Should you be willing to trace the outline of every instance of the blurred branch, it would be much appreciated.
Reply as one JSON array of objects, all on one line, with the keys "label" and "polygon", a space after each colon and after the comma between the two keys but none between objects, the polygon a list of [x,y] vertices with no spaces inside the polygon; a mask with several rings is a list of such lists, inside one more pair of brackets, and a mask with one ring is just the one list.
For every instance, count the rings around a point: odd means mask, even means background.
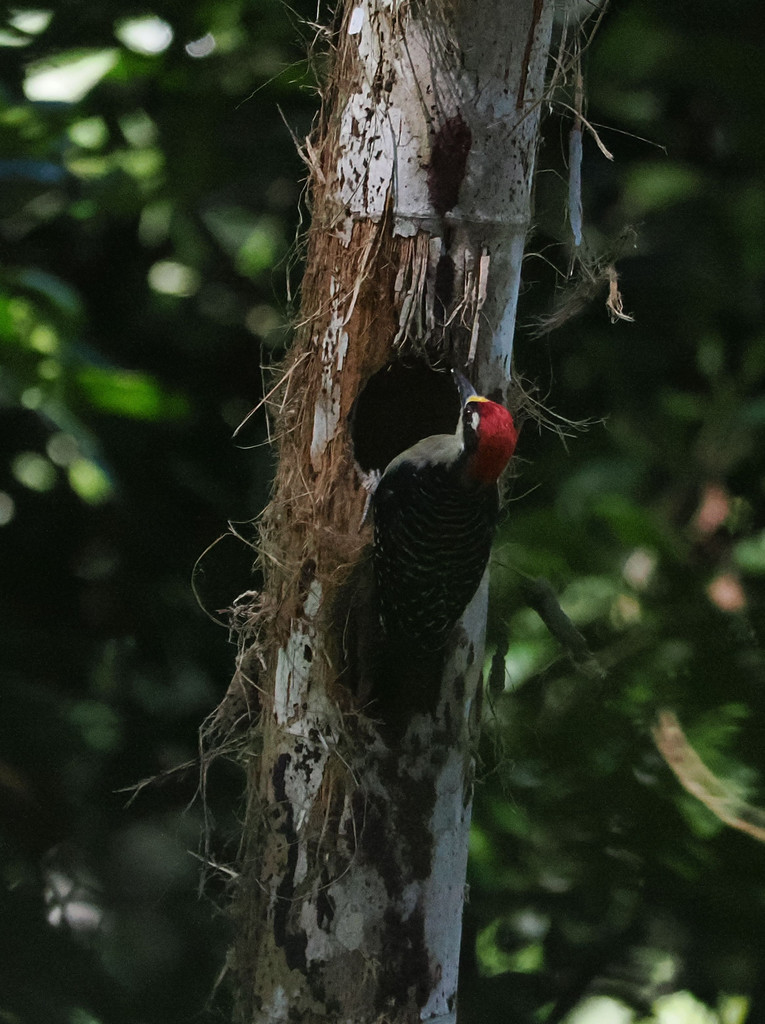
[{"label": "blurred branch", "polygon": [[584,637],[569,617],[564,612],[550,583],[543,578],[525,580],[522,590],[526,602],[540,617],[549,631],[565,650],[576,668],[592,679],[602,679],[606,672],[591,652]]},{"label": "blurred branch", "polygon": [[765,842],[765,811],[747,803],[737,796],[730,786],[712,773],[689,743],[676,716],[672,712],[665,710],[660,712],[652,733],[658,750],[685,789],[703,804],[720,820],[760,841]]}]

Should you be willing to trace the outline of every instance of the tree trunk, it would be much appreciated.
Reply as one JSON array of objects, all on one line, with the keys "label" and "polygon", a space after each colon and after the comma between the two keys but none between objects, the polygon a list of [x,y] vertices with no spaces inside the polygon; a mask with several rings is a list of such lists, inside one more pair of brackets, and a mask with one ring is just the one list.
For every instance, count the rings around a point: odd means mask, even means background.
[{"label": "tree trunk", "polygon": [[402,666],[385,699],[364,680],[377,626],[367,598],[369,525],[361,526],[366,495],[354,462],[381,469],[396,451],[402,419],[415,437],[454,427],[458,414],[447,375],[421,373],[414,401],[404,398],[402,375],[377,376],[380,402],[363,390],[378,371],[407,359],[467,367],[483,394],[508,402],[512,340],[552,17],[552,0],[361,0],[344,5],[318,133],[305,147],[311,170],[312,215],[300,321],[285,370],[276,413],[279,458],[274,497],[263,518],[260,541],[265,588],[249,609],[239,609],[246,645],[233,686],[260,708],[247,744],[247,800],[240,880],[234,905],[238,933],[232,957],[238,1022],[327,1021],[360,1024],[455,1020],[458,961],[472,791],[473,749],[480,691],[487,589],[485,581],[457,627],[435,702],[423,702],[416,667]]}]

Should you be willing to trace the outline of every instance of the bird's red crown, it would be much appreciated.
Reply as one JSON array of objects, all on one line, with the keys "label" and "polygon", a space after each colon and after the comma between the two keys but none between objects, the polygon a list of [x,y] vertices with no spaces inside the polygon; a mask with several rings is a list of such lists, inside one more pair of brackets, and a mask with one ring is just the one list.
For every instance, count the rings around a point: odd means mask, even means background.
[{"label": "bird's red crown", "polygon": [[478,415],[478,420],[473,422],[478,444],[468,463],[468,471],[471,477],[483,483],[488,484],[495,482],[500,476],[513,454],[517,443],[518,434],[511,413],[501,405],[481,396],[473,396],[466,402],[466,409]]}]

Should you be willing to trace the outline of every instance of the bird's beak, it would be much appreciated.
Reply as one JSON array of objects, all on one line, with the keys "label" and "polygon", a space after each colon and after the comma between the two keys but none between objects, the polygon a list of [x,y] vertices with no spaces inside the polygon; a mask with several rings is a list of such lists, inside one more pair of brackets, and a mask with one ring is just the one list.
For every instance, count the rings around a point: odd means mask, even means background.
[{"label": "bird's beak", "polygon": [[458,370],[453,370],[452,372],[459,392],[461,405],[463,408],[471,397],[476,397],[477,393],[475,389],[469,381]]}]

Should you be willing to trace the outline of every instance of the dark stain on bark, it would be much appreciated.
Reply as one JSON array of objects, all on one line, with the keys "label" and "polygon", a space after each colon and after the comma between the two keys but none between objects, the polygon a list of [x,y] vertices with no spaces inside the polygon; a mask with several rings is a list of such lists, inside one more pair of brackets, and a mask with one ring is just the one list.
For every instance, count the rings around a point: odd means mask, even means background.
[{"label": "dark stain on bark", "polygon": [[427,171],[427,182],[430,201],[435,211],[442,217],[457,204],[461,185],[465,175],[466,165],[472,142],[472,132],[459,111],[443,123],[436,133],[432,144],[430,159]]},{"label": "dark stain on bark", "polygon": [[318,735],[314,736],[309,734],[310,743],[297,742],[294,748],[295,760],[294,771],[302,774],[305,780],[306,784],[309,784],[317,763],[321,761],[324,755],[319,746],[320,742]]},{"label": "dark stain on bark", "polygon": [[[317,962],[310,964],[306,972],[306,976],[311,993],[315,1000],[317,1005],[322,1007],[321,1021],[332,1021],[341,1019],[343,1008],[337,999],[328,997],[323,976],[323,968]],[[288,1013],[288,1020],[293,1021],[297,1024],[304,1024],[308,1019],[305,1008],[301,1007],[291,1007]],[[309,1020],[314,1021],[313,1016]]]},{"label": "dark stain on bark", "polygon": [[380,767],[380,778],[390,798],[387,814],[390,821],[390,831],[396,838],[400,861],[398,885],[402,889],[405,882],[429,878],[432,871],[433,835],[429,824],[436,797],[434,776],[427,771],[421,779],[423,754],[419,759],[391,752],[391,756]]},{"label": "dark stain on bark", "polygon": [[481,673],[478,680],[476,691],[473,712],[475,722],[479,722],[481,718],[484,696],[484,687],[483,674]]},{"label": "dark stain on bark", "polygon": [[422,880],[430,877],[432,870],[433,836],[430,826],[430,819],[435,800],[435,790],[433,779],[427,777],[421,781],[409,780],[409,784],[402,787],[399,804],[400,814],[399,828],[401,829],[408,848],[409,861],[413,878]]},{"label": "dark stain on bark", "polygon": [[[441,219],[457,205],[461,186],[465,175],[468,156],[472,145],[472,132],[459,112],[443,123],[436,133],[432,143],[430,159],[427,171],[427,183],[430,202]],[[435,276],[435,316],[438,323],[443,327],[448,321],[455,294],[455,267],[453,259],[449,252],[452,240],[452,231],[444,221],[443,228],[444,248],[437,265]]]},{"label": "dark stain on bark", "polygon": [[389,806],[385,800],[379,797],[369,797],[357,790],[353,799],[353,809],[358,848],[362,861],[368,863],[377,870],[391,899],[399,899],[408,878],[408,872],[397,856],[394,844],[396,839],[390,817]]},{"label": "dark stain on bark", "polygon": [[399,900],[409,882],[428,879],[432,873],[433,839],[430,823],[436,797],[434,774],[441,766],[429,764],[423,778],[417,778],[422,772],[425,753],[415,759],[392,751],[390,756],[379,763],[379,776],[384,792],[371,794],[357,790],[352,797],[352,820],[346,828],[346,841],[354,842],[359,860],[368,864],[378,872],[392,901]]},{"label": "dark stain on bark", "polygon": [[275,801],[280,805],[287,803],[286,798],[286,786],[285,775],[291,761],[291,756],[287,753],[283,753],[278,758],[274,766],[272,774],[272,783]]},{"label": "dark stain on bark", "polygon": [[293,809],[288,799],[286,789],[286,774],[292,759],[288,753],[283,753],[277,759],[272,772],[272,783],[274,795],[279,809],[280,824],[275,827],[276,831],[284,836],[287,852],[283,877],[277,889],[273,918],[273,931],[276,944],[284,949],[285,960],[289,969],[297,969],[305,972],[307,939],[303,931],[292,932],[289,926],[289,915],[294,902],[294,878],[298,856],[298,843],[294,823]]},{"label": "dark stain on bark", "polygon": [[544,4],[544,0],[534,0],[531,25],[527,37],[521,68],[521,77],[518,94],[516,101],[516,109],[520,111],[523,107],[525,100],[525,93],[531,56],[536,30],[542,15]]},{"label": "dark stain on bark", "polygon": [[317,894],[316,903],[316,909],[317,923],[319,927],[326,932],[330,932],[330,926],[335,914],[334,902],[329,894],[328,888],[330,883],[329,875],[324,871],[322,877],[322,887]]},{"label": "dark stain on bark", "polygon": [[460,672],[456,677],[454,683],[454,692],[456,700],[460,704],[464,704],[466,688],[464,673]]},{"label": "dark stain on bark", "polygon": [[424,929],[424,915],[421,907],[417,906],[405,920],[397,908],[391,906],[384,914],[385,936],[382,953],[383,967],[379,976],[377,995],[377,1010],[382,1013],[392,1005],[400,1009],[413,1001],[418,1008],[426,1003],[433,986]]},{"label": "dark stain on bark", "polygon": [[452,713],[451,701],[447,700],[444,704],[443,709],[443,716],[444,726],[447,732],[451,734],[454,729],[454,725]]},{"label": "dark stain on bark", "polygon": [[488,679],[488,688],[492,697],[496,698],[503,693],[505,685],[506,671],[506,658],[508,647],[507,641],[503,638],[492,656]]},{"label": "dark stain on bark", "polygon": [[312,558],[307,558],[302,564],[300,570],[298,584],[298,593],[301,604],[307,598],[310,586],[314,579],[316,574],[316,561]]}]

